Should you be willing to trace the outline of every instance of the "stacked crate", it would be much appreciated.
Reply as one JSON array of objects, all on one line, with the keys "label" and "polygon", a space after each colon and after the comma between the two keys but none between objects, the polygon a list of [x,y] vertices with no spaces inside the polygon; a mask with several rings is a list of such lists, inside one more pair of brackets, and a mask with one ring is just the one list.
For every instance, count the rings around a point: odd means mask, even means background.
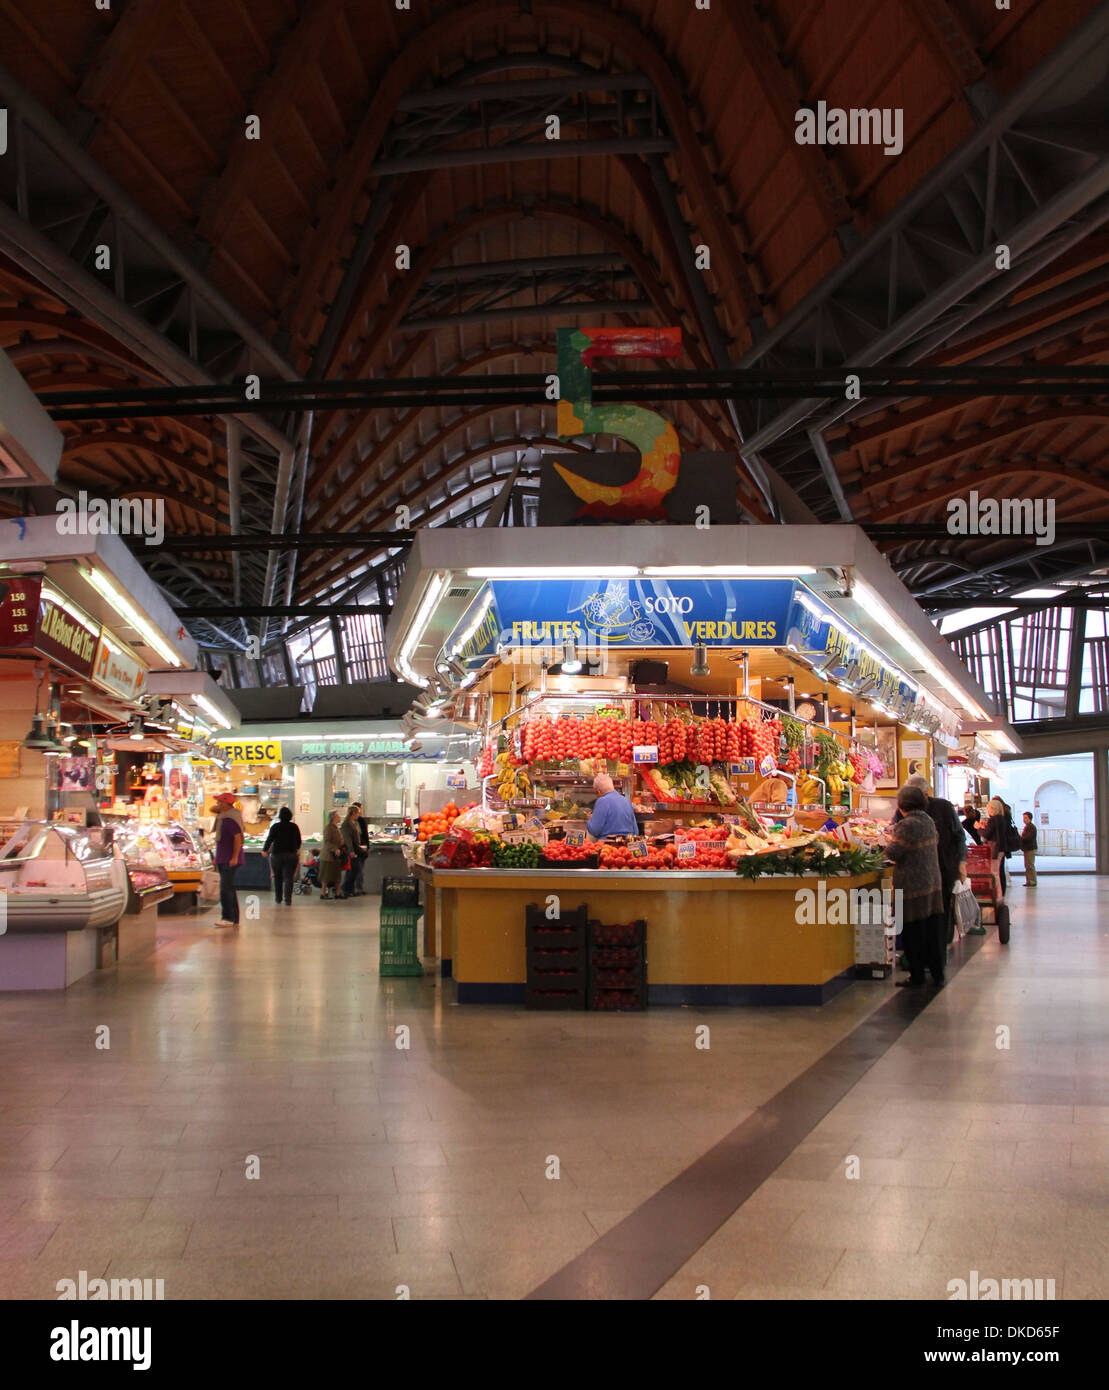
[{"label": "stacked crate", "polygon": [[571,912],[562,912],[559,917],[549,918],[545,909],[530,903],[526,909],[526,969],[525,1004],[529,1009],[584,1009],[586,1002],[586,937],[587,907],[583,904]]},{"label": "stacked crate", "polygon": [[646,923],[641,919],[629,923],[608,925],[593,921],[588,926],[588,1008],[600,1011],[641,1011],[647,1008]]}]

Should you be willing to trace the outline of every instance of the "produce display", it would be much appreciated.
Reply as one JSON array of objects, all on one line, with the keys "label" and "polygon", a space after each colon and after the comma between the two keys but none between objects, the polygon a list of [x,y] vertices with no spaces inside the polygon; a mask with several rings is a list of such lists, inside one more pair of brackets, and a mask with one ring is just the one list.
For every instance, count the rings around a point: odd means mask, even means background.
[{"label": "produce display", "polygon": [[540,855],[540,847],[530,840],[516,844],[496,843],[492,853],[492,863],[494,867],[524,869],[537,867]]},{"label": "produce display", "polygon": [[417,827],[417,839],[423,843],[436,835],[449,832],[455,821],[464,811],[471,809],[472,802],[461,808],[451,801],[439,812],[428,812],[418,818]]},{"label": "produce display", "polygon": [[551,841],[542,850],[543,859],[563,862],[570,866],[585,861],[591,861],[596,859],[598,852],[597,845],[588,843],[577,846],[572,846],[563,841]]}]

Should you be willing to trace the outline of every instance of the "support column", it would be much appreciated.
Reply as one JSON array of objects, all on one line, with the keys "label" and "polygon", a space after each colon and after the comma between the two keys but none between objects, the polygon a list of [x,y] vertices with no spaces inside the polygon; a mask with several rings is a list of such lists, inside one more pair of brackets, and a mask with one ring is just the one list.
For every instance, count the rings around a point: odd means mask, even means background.
[{"label": "support column", "polygon": [[1109,751],[1102,747],[1094,750],[1095,847],[1095,872],[1099,875],[1109,875]]}]

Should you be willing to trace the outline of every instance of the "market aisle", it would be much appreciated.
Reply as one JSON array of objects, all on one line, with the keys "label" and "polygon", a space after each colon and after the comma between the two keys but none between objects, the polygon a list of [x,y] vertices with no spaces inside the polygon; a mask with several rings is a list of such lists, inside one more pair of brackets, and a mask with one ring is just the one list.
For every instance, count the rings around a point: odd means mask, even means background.
[{"label": "market aisle", "polygon": [[[164,1278],[167,1297],[395,1297],[401,1283],[416,1297],[522,1297],[561,1269],[833,1048],[892,994],[886,984],[858,985],[822,1009],[656,1009],[643,1016],[560,1015],[451,1004],[452,987],[437,980],[379,982],[373,900],[322,905],[315,897],[278,910],[267,901],[238,935],[167,917],[155,956],[57,995],[8,996],[0,1020],[0,1297],[52,1297],[57,1279],[101,1275]],[[1109,1143],[1109,1081],[1105,1080],[1106,935],[1095,926],[1109,887],[1069,878],[1040,893],[1038,914],[1019,912],[1008,956],[992,940],[779,1170],[665,1287],[665,1296],[692,1297],[696,1283],[710,1283],[713,1298],[751,1290],[867,1294],[913,1293],[938,1256],[948,1279],[1025,1249],[1037,1257],[996,1272],[1050,1275],[1065,1262],[1068,1297],[1105,1292],[1106,1211],[1094,1189]],[[863,1160],[859,1183],[836,1177],[848,1152]],[[994,1024],[1012,1027],[1012,1051],[995,1051]],[[695,1048],[695,1025],[711,1024],[711,1050]],[[94,1028],[111,1027],[111,1050],[96,1051]],[[395,1029],[411,1029],[410,1049],[398,1050]],[[557,1182],[545,1176],[552,1154],[561,1164]],[[245,1177],[249,1155],[258,1157],[260,1177]],[[961,1254],[968,1233],[981,1243]]]},{"label": "market aisle", "polygon": [[[961,1278],[1055,1278],[1056,1298],[1089,1299],[1109,1297],[1109,1202],[1104,1175],[1109,1143],[1109,881],[1067,876],[1035,890],[1015,889],[1012,944],[1001,948],[994,934],[885,1056],[724,1226],[661,1290],[660,1297],[689,1298],[698,1284],[709,1284],[714,1298],[948,1298],[948,1281]],[[847,1180],[846,1159],[859,1157],[858,1180]],[[998,1048],[998,1028],[1009,1028],[1009,1050]]]}]

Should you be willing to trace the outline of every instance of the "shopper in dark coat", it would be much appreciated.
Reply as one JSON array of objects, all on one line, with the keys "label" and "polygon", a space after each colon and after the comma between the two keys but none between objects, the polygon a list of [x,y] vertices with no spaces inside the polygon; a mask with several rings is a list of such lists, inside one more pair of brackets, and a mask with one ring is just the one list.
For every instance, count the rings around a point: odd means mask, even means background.
[{"label": "shopper in dark coat", "polygon": [[964,809],[964,817],[962,822],[966,835],[977,845],[982,845],[982,838],[979,827],[981,817],[979,812],[976,808],[969,806]]},{"label": "shopper in dark coat", "polygon": [[987,807],[988,818],[983,833],[983,841],[991,846],[991,859],[998,864],[1001,891],[1004,896],[1007,890],[1007,881],[1005,859],[1007,852],[1007,839],[1008,817],[1005,805],[999,798],[992,798]]},{"label": "shopper in dark coat", "polygon": [[954,806],[945,799],[931,796],[929,783],[923,775],[915,774],[908,778],[905,785],[915,787],[924,792],[926,799],[926,809],[937,830],[937,850],[940,866],[942,894],[947,923],[947,942],[954,937],[953,895],[955,882],[966,878],[966,834]]},{"label": "shopper in dark coat", "polygon": [[291,905],[293,888],[298,868],[302,839],[300,829],[293,820],[290,808],[286,806],[280,809],[277,821],[272,824],[264,844],[262,854],[269,855],[273,879],[275,904]]},{"label": "shopper in dark coat", "polygon": [[1035,862],[1038,845],[1038,837],[1032,814],[1028,812],[1023,812],[1023,823],[1020,833],[1020,837],[1026,873],[1026,887],[1032,887],[1037,886],[1037,879]]},{"label": "shopper in dark coat", "polygon": [[944,984],[947,947],[945,917],[936,828],[927,810],[928,796],[918,786],[906,785],[898,793],[899,818],[892,823],[885,854],[894,866],[893,876],[895,897],[902,921],[902,938],[911,976],[897,984],[918,987],[925,984],[925,969],[929,971],[936,986]]}]

